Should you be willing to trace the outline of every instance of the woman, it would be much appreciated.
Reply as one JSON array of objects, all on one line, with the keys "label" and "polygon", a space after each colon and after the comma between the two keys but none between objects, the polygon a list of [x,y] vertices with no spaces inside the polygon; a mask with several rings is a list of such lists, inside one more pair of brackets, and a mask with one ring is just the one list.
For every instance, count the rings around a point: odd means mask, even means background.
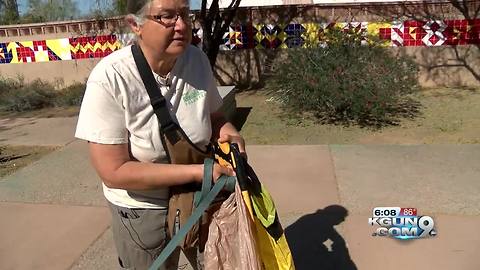
[{"label": "woman", "polygon": [[[76,137],[88,141],[91,162],[102,180],[104,193],[112,213],[112,229],[121,267],[128,269],[147,269],[166,245],[165,221],[169,196],[168,187],[203,181],[203,164],[168,164],[168,159],[160,138],[159,123],[132,55],[131,45],[103,58],[90,74],[77,125]],[[240,150],[244,152],[244,141],[232,124],[225,121],[222,113],[218,112],[222,102],[207,58],[200,50],[190,45],[191,37],[191,24],[188,0],[151,0],[147,1],[136,1],[140,8],[137,13],[128,15],[126,20],[137,37],[137,43],[153,73],[173,120],[180,126],[191,141],[198,147],[204,149],[211,140],[228,141],[239,144]],[[233,176],[233,170],[215,164],[214,169],[214,180],[223,174]],[[172,258],[165,269],[176,269],[178,252]]]}]

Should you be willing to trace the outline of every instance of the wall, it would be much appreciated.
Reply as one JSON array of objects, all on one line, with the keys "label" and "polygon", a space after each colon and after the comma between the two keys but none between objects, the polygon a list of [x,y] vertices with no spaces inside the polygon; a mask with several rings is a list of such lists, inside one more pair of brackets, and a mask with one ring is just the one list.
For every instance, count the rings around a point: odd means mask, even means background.
[{"label": "wall", "polygon": [[[480,78],[475,78],[468,68],[480,73],[480,19],[467,20],[461,19],[463,15],[450,5],[442,4],[422,5],[395,6],[389,5],[318,6],[287,6],[279,7],[240,9],[235,21],[225,35],[216,67],[217,78],[221,83],[241,85],[245,87],[260,84],[276,63],[275,59],[289,48],[298,47],[318,46],[325,43],[323,33],[334,27],[362,34],[365,44],[373,37],[383,40],[384,46],[391,46],[394,52],[412,55],[421,66],[420,81],[422,85],[430,87],[443,85],[458,86],[479,86]],[[67,85],[74,81],[84,81],[95,64],[103,57],[125,45],[128,39],[123,35],[113,33],[121,24],[121,19],[117,18],[110,21],[84,21],[0,27],[0,76],[13,76],[22,75],[28,80],[39,78],[51,81],[61,77]],[[423,19],[433,14],[439,18],[427,20]],[[452,64],[455,67],[438,67]],[[456,52],[464,62],[459,61]]]},{"label": "wall", "polygon": [[[397,54],[404,54],[412,56],[420,66],[419,79],[420,85],[424,87],[472,87],[476,88],[480,87],[480,78],[475,78],[468,69],[454,60],[456,58],[454,49],[449,47],[398,47],[390,49]],[[221,83],[227,85],[238,85],[240,89],[256,89],[263,86],[265,78],[270,74],[287,50],[270,50],[246,49],[245,50],[227,51],[221,51],[217,59],[217,63],[215,74]],[[466,55],[465,59],[469,66],[478,72],[480,71],[480,54],[479,50],[470,50],[470,46],[459,46],[455,47],[460,55]],[[440,65],[444,62],[457,66],[431,68]]]},{"label": "wall", "polygon": [[62,82],[66,85],[76,82],[84,82],[95,65],[105,56],[123,46],[121,39],[124,35],[112,34],[122,26],[123,18],[114,18],[107,20],[92,20],[57,22],[17,25],[0,26],[0,76],[15,78],[21,76],[28,82],[39,78],[43,80],[54,82]]},{"label": "wall", "polygon": [[45,37],[39,36],[37,40],[9,42],[0,42],[0,76],[11,77],[23,76],[26,81],[30,81],[38,78],[49,81],[63,80],[66,85],[76,82],[84,82],[91,70],[101,58],[122,47],[122,45],[115,35],[101,35],[99,36],[64,38]]},{"label": "wall", "polygon": [[[458,46],[454,47],[444,46],[425,48],[419,47],[403,47],[393,48],[396,53],[411,55],[420,66],[419,81],[423,87],[437,87],[441,86],[452,87],[469,87],[480,88],[480,77],[475,77],[469,68],[473,69],[480,76],[480,49],[469,46]],[[458,60],[456,53],[465,60],[465,64]]]},{"label": "wall", "polygon": [[[278,62],[274,60],[285,53],[284,48],[315,46],[325,44],[322,34],[335,26],[348,32],[352,31],[364,36],[365,42],[376,37],[383,40],[385,46],[391,46],[394,52],[413,56],[420,67],[419,81],[421,85],[426,87],[445,86],[480,86],[480,77],[475,77],[470,70],[480,74],[480,19],[462,20],[463,15],[450,5],[441,4],[428,6],[414,5],[401,7],[395,6],[385,6],[313,7],[308,6],[299,8],[289,7],[251,10],[242,10],[238,15],[239,19],[234,27],[231,27],[225,37],[226,42],[218,59],[216,71],[218,79],[223,83],[240,85],[244,87],[255,87],[262,84],[264,78]],[[434,14],[439,17],[431,20],[423,19]],[[246,24],[242,21],[251,21],[251,24]],[[477,2],[476,10],[480,4]]]}]

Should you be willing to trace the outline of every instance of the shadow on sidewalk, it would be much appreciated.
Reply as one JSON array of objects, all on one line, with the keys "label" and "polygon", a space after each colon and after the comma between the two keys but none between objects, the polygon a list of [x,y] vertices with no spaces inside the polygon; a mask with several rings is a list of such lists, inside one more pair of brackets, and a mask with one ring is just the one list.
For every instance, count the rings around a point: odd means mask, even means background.
[{"label": "shadow on sidewalk", "polygon": [[[293,256],[296,270],[357,270],[355,263],[351,260],[344,238],[335,230],[334,226],[343,222],[348,214],[348,210],[339,205],[332,205],[323,209],[319,209],[314,213],[308,214],[303,216],[285,229],[286,237]],[[324,242],[331,242],[328,248]]]}]

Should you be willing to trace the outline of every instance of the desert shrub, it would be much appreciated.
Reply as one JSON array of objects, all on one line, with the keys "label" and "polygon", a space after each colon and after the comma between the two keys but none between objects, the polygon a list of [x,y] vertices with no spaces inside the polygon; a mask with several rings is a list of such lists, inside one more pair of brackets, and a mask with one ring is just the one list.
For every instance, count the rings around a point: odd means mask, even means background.
[{"label": "desert shrub", "polygon": [[84,92],[85,84],[80,83],[76,83],[58,90],[53,83],[46,82],[38,79],[31,82],[25,82],[22,78],[12,79],[0,77],[0,110],[3,111],[18,112],[29,111],[52,107],[62,107],[80,105]]},{"label": "desert shrub", "polygon": [[80,106],[82,101],[85,90],[85,86],[86,87],[84,83],[79,83],[77,82],[58,91],[57,90],[57,95],[55,99],[55,105],[58,106],[62,107],[69,106]]},{"label": "desert shrub", "polygon": [[417,78],[418,68],[412,59],[403,56],[397,57],[392,54],[389,49],[375,44],[361,45],[361,38],[353,34],[348,34],[338,31],[330,31],[327,46],[317,46],[309,48],[293,49],[287,50],[286,55],[276,64],[276,68],[267,81],[267,88],[274,99],[278,101],[289,115],[294,116],[310,117],[325,123],[357,124],[363,126],[373,126],[377,127],[397,123],[400,117],[414,117],[418,112],[418,103],[410,98],[410,94],[418,90],[418,82]]},{"label": "desert shrub", "polygon": [[7,111],[15,111],[17,112],[34,110],[53,106],[53,101],[55,97],[55,93],[51,84],[44,82],[40,80],[36,80],[30,83],[25,83],[20,78],[18,81],[10,80],[5,83],[8,87],[3,94],[0,102],[3,109]]}]

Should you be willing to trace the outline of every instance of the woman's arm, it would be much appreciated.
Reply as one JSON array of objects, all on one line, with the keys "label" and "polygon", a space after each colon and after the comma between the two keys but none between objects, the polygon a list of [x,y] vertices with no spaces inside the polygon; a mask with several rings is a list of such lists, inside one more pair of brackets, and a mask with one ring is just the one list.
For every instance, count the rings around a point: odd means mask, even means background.
[{"label": "woman's arm", "polygon": [[[112,188],[131,190],[148,190],[161,188],[193,182],[201,183],[203,176],[203,164],[182,165],[172,164],[147,163],[131,160],[128,150],[128,144],[109,145],[89,142],[89,149],[91,161],[98,174],[106,186]],[[231,176],[235,173],[230,169],[215,164],[213,176],[215,181],[222,174]]]}]

